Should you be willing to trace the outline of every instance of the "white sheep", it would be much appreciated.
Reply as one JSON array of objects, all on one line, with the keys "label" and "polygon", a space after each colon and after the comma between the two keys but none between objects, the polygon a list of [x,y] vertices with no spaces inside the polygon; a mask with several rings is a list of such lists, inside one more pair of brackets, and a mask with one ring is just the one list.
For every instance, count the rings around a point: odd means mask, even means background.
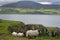
[{"label": "white sheep", "polygon": [[23,37],[25,35],[22,33],[18,33],[17,36],[19,36]]},{"label": "white sheep", "polygon": [[38,30],[28,30],[26,33],[26,37],[29,37],[27,36],[32,37],[40,35],[39,34]]},{"label": "white sheep", "polygon": [[17,36],[17,32],[12,32],[13,37],[14,36]]}]

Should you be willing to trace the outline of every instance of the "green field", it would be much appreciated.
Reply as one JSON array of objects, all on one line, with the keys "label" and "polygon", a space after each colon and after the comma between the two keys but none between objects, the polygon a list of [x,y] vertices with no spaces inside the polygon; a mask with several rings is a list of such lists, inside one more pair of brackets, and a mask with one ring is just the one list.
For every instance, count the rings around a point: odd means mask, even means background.
[{"label": "green field", "polygon": [[17,8],[0,8],[0,14],[60,14],[60,10],[58,9],[38,9],[40,10],[33,9],[29,9]]},{"label": "green field", "polygon": [[[31,39],[30,39],[26,37],[19,37],[11,35],[11,33],[8,33],[10,32],[6,29],[10,26],[14,26],[12,27],[16,26],[20,26],[25,25],[23,22],[17,21],[12,21],[4,20],[0,19],[0,40],[60,40],[60,37],[54,37],[42,36]],[[55,29],[57,28],[53,28],[52,27],[48,28],[50,30]]]},{"label": "green field", "polygon": [[24,37],[17,37],[10,35],[2,35],[1,37],[0,35],[0,40],[60,40],[60,37],[38,37],[31,39]]}]

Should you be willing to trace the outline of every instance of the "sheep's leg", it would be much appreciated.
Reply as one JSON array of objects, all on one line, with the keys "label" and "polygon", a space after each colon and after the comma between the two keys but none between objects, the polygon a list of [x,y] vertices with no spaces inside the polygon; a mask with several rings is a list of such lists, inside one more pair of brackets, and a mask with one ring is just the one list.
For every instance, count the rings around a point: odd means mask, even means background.
[{"label": "sheep's leg", "polygon": [[26,33],[26,37],[28,37],[28,33]]}]

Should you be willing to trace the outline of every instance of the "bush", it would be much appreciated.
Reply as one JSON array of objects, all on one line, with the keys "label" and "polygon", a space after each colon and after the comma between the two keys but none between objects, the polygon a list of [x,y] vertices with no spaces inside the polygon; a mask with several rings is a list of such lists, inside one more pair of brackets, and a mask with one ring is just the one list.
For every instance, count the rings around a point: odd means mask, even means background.
[{"label": "bush", "polygon": [[21,26],[15,25],[17,26],[10,26],[9,25],[8,30],[10,33],[15,32],[25,32],[25,31],[24,27],[25,29],[24,25],[19,25]]}]

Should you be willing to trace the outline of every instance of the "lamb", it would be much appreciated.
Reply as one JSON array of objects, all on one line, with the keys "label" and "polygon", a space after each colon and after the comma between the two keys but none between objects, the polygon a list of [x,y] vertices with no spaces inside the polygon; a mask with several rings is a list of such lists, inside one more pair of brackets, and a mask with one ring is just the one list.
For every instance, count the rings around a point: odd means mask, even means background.
[{"label": "lamb", "polygon": [[39,34],[38,30],[28,30],[26,33],[26,37],[35,37],[39,35]]},{"label": "lamb", "polygon": [[20,37],[18,36],[22,37],[25,35],[22,33],[18,33],[17,36]]},{"label": "lamb", "polygon": [[18,36],[19,38],[19,36],[23,37],[25,35],[22,33],[12,32],[13,37],[14,36]]},{"label": "lamb", "polygon": [[17,36],[17,32],[12,32],[13,37],[14,36]]}]

